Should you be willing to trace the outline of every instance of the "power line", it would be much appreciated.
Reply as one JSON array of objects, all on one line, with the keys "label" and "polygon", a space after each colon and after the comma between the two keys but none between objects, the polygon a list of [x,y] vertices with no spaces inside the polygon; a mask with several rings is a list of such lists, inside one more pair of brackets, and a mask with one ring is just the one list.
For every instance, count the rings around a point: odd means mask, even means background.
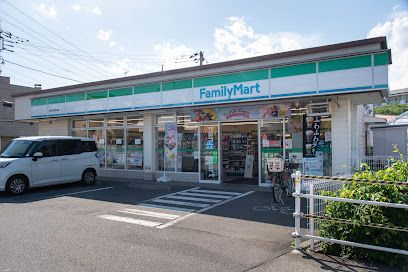
[{"label": "power line", "polygon": [[80,81],[70,78],[54,74],[46,72],[33,68],[22,65],[6,60],[3,60],[7,63],[8,63],[24,68],[28,69],[45,74],[61,78],[73,81],[80,83],[85,83],[81,81]]},{"label": "power line", "polygon": [[[41,24],[30,16],[25,13],[13,5],[8,1],[6,0],[2,0],[5,2],[10,6],[14,8],[14,9],[18,11],[25,16],[30,19],[38,25],[39,25],[48,31],[53,34],[57,37],[62,40],[66,43],[71,45],[73,47],[85,53],[85,51],[84,51],[71,42],[66,40],[62,37],[50,29],[45,26]],[[99,60],[93,56],[92,57],[97,61]],[[109,74],[111,73],[105,70],[105,72],[108,72]],[[105,69],[100,68],[103,70]],[[104,65],[103,62],[102,64]]]},{"label": "power line", "polygon": [[[0,13],[1,12],[5,14],[16,22],[20,24],[26,28],[23,28],[7,20],[4,21],[20,29],[25,33],[35,39],[37,37],[34,35],[38,35],[41,39],[45,38],[47,40],[51,43],[58,45],[57,43],[56,43],[52,40],[46,37],[42,37],[42,34],[37,31],[26,25],[20,21],[18,19],[14,18],[7,13],[3,12],[0,9]],[[65,61],[61,61],[63,62],[76,70],[80,71],[85,74],[86,74],[92,78],[100,78],[100,76],[96,71],[94,75],[89,72],[93,72],[93,67],[86,65],[91,69],[87,70],[83,69],[83,67],[79,68]],[[49,55],[51,54],[47,52],[45,52]],[[70,54],[63,54],[66,55],[72,55]],[[25,31],[27,30],[31,31],[29,32]],[[10,33],[12,37],[14,35]],[[42,42],[45,44],[45,41]]]}]

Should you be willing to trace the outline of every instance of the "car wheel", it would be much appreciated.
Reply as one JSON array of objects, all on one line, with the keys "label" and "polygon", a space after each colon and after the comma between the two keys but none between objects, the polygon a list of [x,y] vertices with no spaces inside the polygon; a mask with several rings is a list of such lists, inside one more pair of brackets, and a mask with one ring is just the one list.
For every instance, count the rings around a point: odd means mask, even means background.
[{"label": "car wheel", "polygon": [[6,191],[10,194],[14,195],[18,195],[24,193],[28,188],[28,182],[26,178],[23,176],[17,175],[10,178],[9,179],[6,184]]},{"label": "car wheel", "polygon": [[96,172],[92,169],[89,169],[85,170],[82,176],[82,180],[81,180],[83,184],[87,185],[91,185],[95,184],[96,180]]}]

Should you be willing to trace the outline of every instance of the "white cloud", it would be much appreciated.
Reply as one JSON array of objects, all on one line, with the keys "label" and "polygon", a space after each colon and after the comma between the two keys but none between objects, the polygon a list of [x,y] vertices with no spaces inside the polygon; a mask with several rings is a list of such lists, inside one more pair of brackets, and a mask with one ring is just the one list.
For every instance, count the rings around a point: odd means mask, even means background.
[{"label": "white cloud", "polygon": [[113,41],[109,41],[109,45],[108,43],[109,47],[113,47],[118,44],[116,43],[118,42]]},{"label": "white cloud", "polygon": [[390,20],[378,24],[370,30],[367,36],[368,38],[382,36],[386,36],[387,38],[388,47],[391,48],[392,58],[392,64],[390,65],[389,78],[390,89],[399,89],[408,87],[408,11],[402,9],[398,6],[395,6]]},{"label": "white cloud", "polygon": [[153,49],[156,56],[157,54],[157,60],[163,62],[160,64],[164,65],[164,69],[167,70],[197,65],[189,58],[195,51],[194,49],[182,44],[175,44],[168,42],[163,43],[153,45]]},{"label": "white cloud", "polygon": [[216,28],[214,32],[214,45],[215,51],[211,57],[211,62],[236,59],[285,51],[294,50],[312,46],[319,44],[320,36],[315,34],[305,35],[293,32],[274,32],[262,34],[260,33],[256,33],[252,27],[247,24],[245,17],[229,17],[227,25],[221,28]]},{"label": "white cloud", "polygon": [[47,5],[43,3],[39,3],[41,4],[33,4],[33,10],[37,12],[39,14],[46,17],[56,17],[57,13],[56,9],[54,4],[50,5]]},{"label": "white cloud", "polygon": [[112,30],[106,30],[106,31],[101,29],[98,31],[97,38],[103,41],[109,41],[111,38],[112,34]]},{"label": "white cloud", "polygon": [[74,4],[72,7],[73,10],[78,12],[82,10],[86,12],[87,13],[89,13],[100,16],[102,15],[102,9],[98,6],[91,7],[87,6],[82,6],[79,4]]},{"label": "white cloud", "polygon": [[81,9],[81,5],[77,4],[74,4],[72,7],[73,10],[76,11],[80,11]]},{"label": "white cloud", "polygon": [[96,6],[91,9],[91,13],[93,13],[93,14],[101,16],[102,14],[102,10],[97,6]]}]

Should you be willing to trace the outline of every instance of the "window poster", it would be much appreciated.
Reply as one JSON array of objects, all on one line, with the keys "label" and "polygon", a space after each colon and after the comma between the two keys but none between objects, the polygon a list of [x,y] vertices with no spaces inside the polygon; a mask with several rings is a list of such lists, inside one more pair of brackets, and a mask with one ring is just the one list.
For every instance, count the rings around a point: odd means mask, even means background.
[{"label": "window poster", "polygon": [[304,116],[303,123],[303,157],[306,158],[312,158],[316,157],[316,151],[318,144],[320,140],[320,132],[321,120],[320,116]]},{"label": "window poster", "polygon": [[175,168],[177,155],[177,137],[178,139],[177,127],[176,122],[169,122],[165,124],[164,150],[165,154],[164,153],[165,168]]}]

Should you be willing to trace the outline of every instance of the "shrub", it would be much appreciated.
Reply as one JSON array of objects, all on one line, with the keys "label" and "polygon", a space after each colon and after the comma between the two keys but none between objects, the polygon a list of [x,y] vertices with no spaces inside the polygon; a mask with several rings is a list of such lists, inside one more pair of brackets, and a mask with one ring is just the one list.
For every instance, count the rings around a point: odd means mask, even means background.
[{"label": "shrub", "polygon": [[[332,221],[322,221],[319,228],[320,236],[368,244],[400,249],[408,250],[408,232],[399,231],[362,226],[365,224],[375,223],[408,228],[408,211],[404,209],[390,208],[368,205],[359,205],[350,203],[336,202],[328,202],[326,208],[326,214],[331,217],[351,220],[353,224],[343,224]],[[367,200],[408,204],[408,186],[372,184],[353,182],[350,183],[344,184],[343,188],[336,193],[326,193],[328,195],[354,199]],[[387,253],[383,252],[335,244],[322,243],[321,247],[324,252],[352,258],[378,261],[389,265],[396,266],[408,271],[408,257],[403,255]],[[362,171],[355,174],[354,178],[359,179],[397,181],[407,182],[408,178],[408,163],[401,158],[393,163],[391,167],[375,172],[368,169]]]}]

